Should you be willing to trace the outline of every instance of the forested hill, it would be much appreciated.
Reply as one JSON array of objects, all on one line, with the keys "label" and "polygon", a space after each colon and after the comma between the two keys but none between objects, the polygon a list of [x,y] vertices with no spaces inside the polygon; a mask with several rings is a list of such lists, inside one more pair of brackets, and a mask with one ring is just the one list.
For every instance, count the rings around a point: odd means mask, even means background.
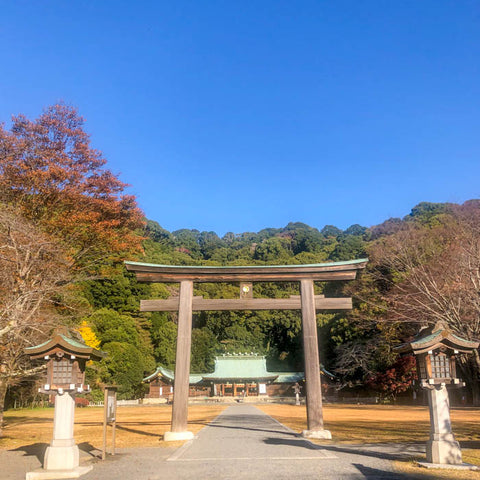
[{"label": "forested hill", "polygon": [[290,223],[282,228],[265,228],[257,233],[247,232],[236,234],[229,232],[220,238],[215,232],[182,229],[170,233],[162,228],[157,222],[148,219],[146,229],[147,239],[144,244],[146,257],[151,262],[169,264],[200,265],[293,264],[319,263],[327,261],[340,261],[365,256],[365,242],[371,238],[370,230],[359,225],[354,225],[343,231],[335,226],[327,225],[320,230],[302,223]]},{"label": "forested hill", "polygon": [[[290,223],[283,228],[266,228],[257,233],[226,234],[221,238],[215,233],[184,229],[168,233],[156,221],[147,220],[144,232],[144,254],[131,260],[162,264],[192,265],[304,264],[348,260],[369,256],[371,260],[368,269],[359,280],[345,285],[317,284],[317,292],[332,296],[342,295],[345,287],[354,298],[355,310],[351,312],[326,312],[318,315],[322,362],[337,374],[342,385],[362,385],[374,389],[391,366],[398,371],[409,366],[396,365],[392,347],[418,328],[418,322],[434,321],[413,305],[399,305],[396,296],[403,291],[415,289],[409,276],[417,264],[445,261],[448,251],[458,239],[458,224],[465,226],[479,219],[479,202],[471,201],[461,205],[424,202],[418,205],[403,219],[394,218],[371,228],[353,225],[345,230],[329,225],[319,229],[300,223]],[[165,298],[176,293],[174,285],[151,285],[137,284],[132,276],[119,266],[116,274],[107,279],[90,282],[88,286],[88,299],[96,311],[85,319],[100,339],[102,348],[111,354],[100,376],[104,380],[125,384],[125,396],[132,395],[139,391],[138,380],[158,363],[172,369],[175,358],[176,316],[169,313],[139,314],[139,299],[144,298]],[[303,369],[302,358],[300,313],[292,311],[260,312],[202,312],[194,316],[192,355],[192,371],[212,370],[214,355],[224,352],[256,352],[267,355],[269,367],[276,370]],[[195,284],[195,294],[210,298],[234,298],[238,296],[238,284]],[[254,285],[254,295],[258,297],[285,297],[300,293],[295,283],[274,284],[259,283]],[[136,372],[124,372],[124,377],[118,377],[124,361],[135,362]],[[385,394],[393,394],[403,387],[401,382]],[[396,308],[388,304],[396,301]]]}]

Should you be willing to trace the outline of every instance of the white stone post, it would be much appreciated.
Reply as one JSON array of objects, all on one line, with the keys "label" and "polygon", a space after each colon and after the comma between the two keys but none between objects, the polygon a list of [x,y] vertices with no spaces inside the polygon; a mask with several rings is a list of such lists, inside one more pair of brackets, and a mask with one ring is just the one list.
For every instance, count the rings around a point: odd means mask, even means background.
[{"label": "white stone post", "polygon": [[450,416],[450,410],[448,392],[445,383],[437,386],[429,388],[428,393],[430,417],[430,438],[427,443],[426,454],[427,462],[437,464],[451,464],[455,465],[462,464],[462,456],[459,443],[455,439],[452,430]]},{"label": "white stone post", "polygon": [[73,434],[75,403],[74,398],[68,393],[55,395],[54,425],[52,442],[46,451],[44,459],[44,468],[48,470],[70,470],[79,466],[79,451],[74,441]]},{"label": "white stone post", "polygon": [[74,398],[67,392],[55,395],[54,424],[52,441],[45,454],[43,468],[26,474],[26,480],[54,479],[63,478],[76,478],[86,473],[92,469],[92,466],[79,467],[79,451],[78,447],[75,443],[73,435],[74,422],[75,402]]}]

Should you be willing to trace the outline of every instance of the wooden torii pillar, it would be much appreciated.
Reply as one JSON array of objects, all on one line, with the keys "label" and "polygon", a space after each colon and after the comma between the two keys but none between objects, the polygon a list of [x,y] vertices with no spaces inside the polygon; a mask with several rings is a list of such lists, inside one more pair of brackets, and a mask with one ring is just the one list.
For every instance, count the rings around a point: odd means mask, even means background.
[{"label": "wooden torii pillar", "polygon": [[[322,295],[314,295],[314,281],[341,281],[355,279],[358,270],[365,268],[368,259],[359,259],[350,261],[308,265],[215,267],[211,266],[173,266],[131,262],[124,262],[128,271],[135,272],[138,282],[147,282],[180,283],[180,297],[172,297],[166,300],[142,300],[140,310],[145,312],[160,311],[178,311],[178,327],[171,431],[165,433],[164,439],[168,441],[192,439],[194,434],[189,431],[187,422],[192,320],[192,311],[247,310],[301,310],[307,396],[307,419],[308,429],[302,432],[303,437],[316,438],[331,438],[330,431],[324,430],[316,317],[316,310],[343,310],[352,308],[351,298],[326,298]],[[207,299],[193,296],[193,282],[239,282],[244,286],[238,299]],[[262,298],[253,298],[251,291],[251,284],[241,282],[299,282],[301,295],[278,299]]]}]

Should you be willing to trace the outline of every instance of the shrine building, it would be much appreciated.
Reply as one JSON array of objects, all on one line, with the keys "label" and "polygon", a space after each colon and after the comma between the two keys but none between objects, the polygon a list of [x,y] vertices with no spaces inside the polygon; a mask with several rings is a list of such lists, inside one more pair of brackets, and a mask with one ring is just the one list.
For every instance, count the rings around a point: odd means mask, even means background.
[{"label": "shrine building", "polygon": [[[266,369],[266,357],[251,353],[249,354],[226,354],[215,357],[215,368],[213,373],[190,374],[189,379],[189,397],[203,396],[214,397],[255,397],[286,396],[293,395],[293,386],[297,383],[301,384],[305,379],[304,372],[270,372]],[[174,372],[159,366],[153,374],[147,377],[143,381],[149,383],[149,391],[145,398],[152,399],[169,398],[173,394]],[[321,367],[322,383],[333,380],[334,376]]]}]

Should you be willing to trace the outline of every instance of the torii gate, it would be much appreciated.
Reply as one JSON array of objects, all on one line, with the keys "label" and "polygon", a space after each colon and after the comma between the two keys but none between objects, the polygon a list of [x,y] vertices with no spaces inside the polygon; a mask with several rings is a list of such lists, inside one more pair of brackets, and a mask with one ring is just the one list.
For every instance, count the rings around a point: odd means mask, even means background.
[{"label": "torii gate", "polygon": [[[308,429],[302,432],[303,437],[314,438],[331,438],[330,431],[324,430],[316,317],[316,310],[343,310],[352,308],[352,298],[326,298],[322,295],[314,295],[314,281],[335,281],[355,279],[358,270],[365,268],[368,258],[350,261],[305,265],[269,266],[172,266],[133,262],[125,262],[127,270],[136,273],[136,277],[139,282],[151,282],[180,283],[180,296],[162,300],[141,300],[140,310],[144,312],[161,311],[178,311],[178,327],[171,431],[165,433],[164,439],[168,441],[192,439],[194,434],[188,431],[187,423],[192,322],[192,311],[247,310],[301,310],[307,396],[307,419]],[[193,282],[241,282],[240,299],[207,299],[193,296]],[[300,281],[300,295],[277,299],[263,298],[253,298],[251,282],[285,282]]]}]

